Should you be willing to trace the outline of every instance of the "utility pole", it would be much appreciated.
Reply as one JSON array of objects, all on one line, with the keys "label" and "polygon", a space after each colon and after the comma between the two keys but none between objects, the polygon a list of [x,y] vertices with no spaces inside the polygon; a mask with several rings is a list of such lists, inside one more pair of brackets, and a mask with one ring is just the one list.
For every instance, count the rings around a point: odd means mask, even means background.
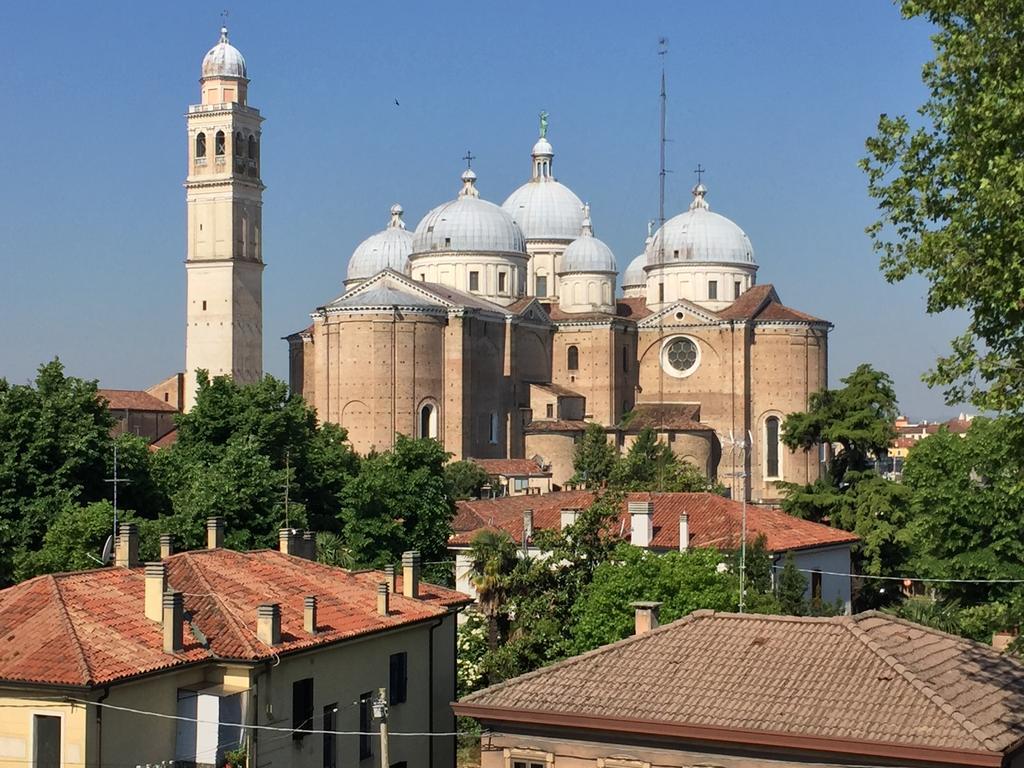
[{"label": "utility pole", "polygon": [[113,477],[104,480],[113,485],[113,517],[112,542],[115,549],[116,549],[118,533],[118,485],[129,483],[130,480],[118,477],[118,447],[115,441],[113,448]]},{"label": "utility pole", "polygon": [[388,712],[387,689],[383,687],[378,689],[378,697],[372,703],[374,717],[380,720],[380,768],[390,768],[389,755],[389,745],[388,724],[387,720]]}]

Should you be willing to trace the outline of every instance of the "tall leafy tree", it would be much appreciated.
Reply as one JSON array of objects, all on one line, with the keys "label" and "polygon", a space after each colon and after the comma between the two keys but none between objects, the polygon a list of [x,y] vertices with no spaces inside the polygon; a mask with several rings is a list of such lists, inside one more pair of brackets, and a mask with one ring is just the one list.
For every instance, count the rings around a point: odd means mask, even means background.
[{"label": "tall leafy tree", "polygon": [[511,585],[512,575],[519,561],[517,544],[504,532],[492,530],[481,530],[471,542],[471,554],[472,560],[469,576],[477,594],[478,606],[488,625],[488,646],[493,652],[507,636],[508,617],[504,610]]},{"label": "tall leafy tree", "polygon": [[449,462],[444,469],[444,474],[449,496],[455,500],[461,500],[479,498],[483,487],[491,481],[490,475],[479,465],[472,461],[462,460]]},{"label": "tall leafy tree", "polygon": [[644,428],[639,433],[624,457],[616,457],[608,479],[609,487],[623,491],[699,492],[706,491],[722,492],[722,486],[710,481],[695,467],[677,457],[666,443],[659,441],[654,429]]},{"label": "tall leafy tree", "polygon": [[929,384],[943,387],[948,403],[970,401],[987,410],[1018,413],[1024,411],[1024,271],[1021,267],[1024,224],[1024,113],[1019,107],[1024,84],[1024,0],[896,0],[904,18],[921,18],[932,24],[935,58],[924,65],[922,78],[929,95],[913,117],[880,115],[876,134],[867,140],[867,157],[861,162],[868,178],[868,191],[877,203],[881,217],[868,228],[887,280],[895,283],[917,273],[928,280],[927,310],[932,314],[952,309],[966,310],[970,318],[965,332],[952,341],[951,349],[924,378]]},{"label": "tall leafy tree", "polygon": [[571,482],[584,484],[588,488],[599,488],[607,482],[615,465],[618,455],[616,447],[608,441],[604,427],[596,423],[589,423],[574,451],[573,464],[575,472]]}]

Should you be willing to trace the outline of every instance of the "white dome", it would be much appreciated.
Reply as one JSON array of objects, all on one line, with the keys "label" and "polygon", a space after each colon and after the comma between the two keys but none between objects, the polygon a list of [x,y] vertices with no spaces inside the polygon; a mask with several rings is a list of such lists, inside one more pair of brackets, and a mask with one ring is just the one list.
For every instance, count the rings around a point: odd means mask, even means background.
[{"label": "white dome", "polygon": [[707,190],[701,184],[694,188],[694,198],[689,210],[670,219],[658,231],[646,249],[647,265],[651,266],[661,263],[668,265],[678,262],[699,262],[734,263],[755,266],[754,253],[750,240],[740,227],[724,216],[711,212],[705,199]]},{"label": "white dome", "polygon": [[203,60],[201,71],[203,78],[218,77],[229,77],[246,78],[246,66],[244,58],[238,49],[231,45],[228,41],[228,31],[226,27],[222,27],[220,41],[206,55]]},{"label": "white dome", "polygon": [[584,217],[581,234],[563,252],[558,273],[560,275],[572,273],[617,273],[617,264],[614,255],[610,248],[602,241],[593,236],[588,206],[584,206]]},{"label": "white dome", "polygon": [[530,180],[518,188],[507,198],[502,207],[514,218],[528,240],[559,240],[568,242],[578,238],[583,221],[582,202],[572,190],[557,181],[552,175],[553,149],[546,137],[541,136],[532,149],[532,175]]},{"label": "white dome", "polygon": [[401,217],[404,209],[396,203],[391,209],[392,220],[385,229],[371,236],[359,244],[350,257],[348,264],[346,281],[365,280],[388,268],[407,275],[409,266],[409,256],[412,251],[413,234],[406,230]]},{"label": "white dome", "polygon": [[623,289],[638,287],[646,286],[646,276],[643,268],[646,264],[646,253],[641,253],[632,260],[623,274],[622,283]]},{"label": "white dome", "polygon": [[476,175],[471,169],[461,174],[464,185],[458,197],[435,208],[426,214],[416,228],[412,244],[412,253],[418,254],[436,251],[496,252],[526,254],[526,248],[522,231],[510,215],[498,205],[479,198],[479,194],[475,187]]}]

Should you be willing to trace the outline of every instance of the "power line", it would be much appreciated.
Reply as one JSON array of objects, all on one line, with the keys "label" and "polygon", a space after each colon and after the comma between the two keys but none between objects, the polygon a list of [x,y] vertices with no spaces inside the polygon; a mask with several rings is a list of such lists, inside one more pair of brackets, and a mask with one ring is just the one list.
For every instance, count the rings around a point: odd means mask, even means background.
[{"label": "power line", "polygon": [[[907,576],[879,576],[861,573],[841,572],[803,568],[796,568],[799,572],[808,573],[815,573],[826,575],[840,576],[873,580],[904,581],[927,583],[954,583],[977,584],[1024,584],[1024,579],[970,579],[915,577]],[[785,566],[773,564],[772,569],[781,571]]]}]

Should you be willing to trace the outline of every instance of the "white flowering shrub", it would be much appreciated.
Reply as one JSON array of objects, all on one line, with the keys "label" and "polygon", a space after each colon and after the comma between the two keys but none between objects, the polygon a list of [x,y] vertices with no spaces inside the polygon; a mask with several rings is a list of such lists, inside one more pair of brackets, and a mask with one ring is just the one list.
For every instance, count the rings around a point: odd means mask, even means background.
[{"label": "white flowering shrub", "polygon": [[484,686],[485,679],[483,658],[488,649],[486,621],[479,613],[468,613],[468,619],[457,631],[457,656],[456,660],[458,692],[460,698]]}]

